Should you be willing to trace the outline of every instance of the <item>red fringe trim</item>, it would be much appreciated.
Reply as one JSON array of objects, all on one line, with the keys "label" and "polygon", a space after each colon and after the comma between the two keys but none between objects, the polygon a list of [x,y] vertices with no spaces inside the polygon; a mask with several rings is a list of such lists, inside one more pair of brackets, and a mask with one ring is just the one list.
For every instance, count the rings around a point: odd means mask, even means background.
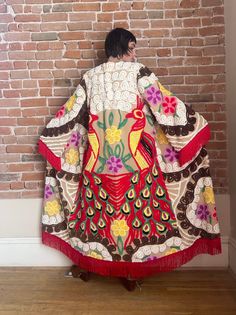
[{"label": "red fringe trim", "polygon": [[43,155],[46,160],[58,171],[62,170],[61,169],[61,161],[59,157],[55,156],[51,150],[47,147],[45,143],[40,140],[39,139],[38,146],[38,152],[42,155]]},{"label": "red fringe trim", "polygon": [[66,242],[55,236],[46,232],[43,232],[42,237],[42,243],[56,249],[63,253],[82,269],[105,276],[124,277],[129,277],[133,279],[138,279],[162,272],[170,271],[177,268],[191,260],[194,256],[206,253],[212,255],[221,254],[221,242],[220,238],[212,239],[203,239],[203,238],[196,240],[192,246],[186,249],[169,255],[156,260],[141,263],[129,262],[113,262],[96,259],[90,257],[84,256],[72,247]]},{"label": "red fringe trim", "polygon": [[209,141],[210,137],[210,129],[208,125],[206,125],[188,144],[179,151],[179,160],[180,166],[184,165],[187,162],[193,159],[193,158],[200,149]]}]

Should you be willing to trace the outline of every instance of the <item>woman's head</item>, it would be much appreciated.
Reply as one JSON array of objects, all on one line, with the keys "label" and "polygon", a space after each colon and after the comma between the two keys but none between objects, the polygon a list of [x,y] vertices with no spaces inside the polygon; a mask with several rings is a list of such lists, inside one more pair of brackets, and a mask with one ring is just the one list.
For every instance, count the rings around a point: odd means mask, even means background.
[{"label": "woman's head", "polygon": [[106,56],[108,57],[119,58],[125,61],[135,61],[136,54],[135,51],[136,38],[135,37],[131,32],[122,28],[116,28],[109,32],[109,33],[106,38],[105,43],[105,48]]}]

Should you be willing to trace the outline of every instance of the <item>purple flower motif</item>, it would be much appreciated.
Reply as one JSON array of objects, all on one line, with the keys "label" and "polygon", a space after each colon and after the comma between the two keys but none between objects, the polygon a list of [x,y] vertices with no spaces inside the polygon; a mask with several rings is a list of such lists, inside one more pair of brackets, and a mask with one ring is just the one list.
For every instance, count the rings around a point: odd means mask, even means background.
[{"label": "purple flower motif", "polygon": [[160,90],[156,89],[155,87],[151,86],[150,88],[146,90],[147,97],[147,101],[153,104],[153,105],[157,105],[158,101],[162,101],[160,100],[162,99]]},{"label": "purple flower motif", "polygon": [[75,132],[72,134],[71,140],[70,138],[71,143],[72,143],[76,146],[78,146],[79,142],[80,138],[81,140],[81,135],[79,133]]},{"label": "purple flower motif", "polygon": [[49,198],[53,193],[50,185],[48,183],[45,187],[44,196],[46,199],[50,199]]},{"label": "purple flower motif", "polygon": [[199,204],[201,205],[198,205],[196,212],[197,219],[198,217],[201,220],[207,220],[208,216],[209,218],[210,213],[208,209],[208,206],[204,204]]},{"label": "purple flower motif", "polygon": [[173,162],[177,160],[178,160],[179,156],[179,153],[172,147],[170,148],[166,148],[164,156],[169,162]]},{"label": "purple flower motif", "polygon": [[111,156],[106,162],[107,166],[110,172],[111,171],[115,173],[118,173],[119,171],[123,166],[122,162],[120,158],[116,158],[115,156]]}]

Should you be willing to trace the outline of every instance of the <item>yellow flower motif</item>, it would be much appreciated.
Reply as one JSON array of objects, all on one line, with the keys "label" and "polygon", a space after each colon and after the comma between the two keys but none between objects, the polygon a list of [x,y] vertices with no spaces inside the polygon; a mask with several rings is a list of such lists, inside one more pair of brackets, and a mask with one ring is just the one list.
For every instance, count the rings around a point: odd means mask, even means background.
[{"label": "yellow flower motif", "polygon": [[105,139],[110,143],[108,144],[112,144],[116,142],[119,142],[121,138],[121,133],[123,132],[119,129],[117,129],[117,126],[113,126],[115,125],[111,126],[111,128],[107,128],[105,132],[106,134]]},{"label": "yellow flower motif", "polygon": [[90,254],[88,256],[93,258],[102,260],[103,259],[102,255],[101,255],[94,251],[90,252]]},{"label": "yellow flower motif", "polygon": [[168,95],[169,96],[173,94],[168,90],[159,82],[158,81],[159,88],[163,95]]},{"label": "yellow flower motif", "polygon": [[165,252],[165,256],[170,255],[177,252],[178,250],[176,248],[172,248],[170,249]]},{"label": "yellow flower motif", "polygon": [[207,204],[215,204],[214,192],[213,191],[212,187],[206,187],[203,194],[204,199]]},{"label": "yellow flower motif", "polygon": [[159,144],[168,144],[168,140],[165,135],[161,128],[158,128],[156,137],[158,141]]},{"label": "yellow flower motif", "polygon": [[72,111],[71,110],[73,107],[74,103],[76,99],[76,96],[74,95],[72,95],[66,103],[66,108],[68,111]]},{"label": "yellow flower motif", "polygon": [[123,237],[126,236],[127,232],[129,229],[129,228],[125,220],[123,219],[121,220],[114,220],[113,224],[111,225],[111,229],[113,232],[114,236],[118,237],[119,236]]},{"label": "yellow flower motif", "polygon": [[49,216],[52,216],[58,214],[61,209],[61,206],[57,200],[52,200],[54,201],[48,201],[45,206],[45,212],[47,212]]},{"label": "yellow flower motif", "polygon": [[66,151],[65,158],[66,156],[66,161],[68,164],[75,165],[78,163],[79,159],[79,155],[78,151],[72,148],[67,152]]}]

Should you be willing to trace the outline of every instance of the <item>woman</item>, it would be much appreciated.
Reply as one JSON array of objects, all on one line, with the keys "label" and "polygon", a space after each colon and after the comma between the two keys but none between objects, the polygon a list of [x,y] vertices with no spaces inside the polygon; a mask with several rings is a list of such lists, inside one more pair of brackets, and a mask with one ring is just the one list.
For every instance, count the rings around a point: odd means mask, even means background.
[{"label": "woman", "polygon": [[128,280],[124,283],[129,290],[134,289],[135,281],[159,272],[168,271],[181,266],[198,254],[205,253],[213,255],[221,252],[221,244],[208,158],[204,145],[208,142],[210,134],[206,120],[163,87],[156,76],[145,66],[135,61],[136,56],[135,51],[136,39],[133,34],[126,30],[118,28],[111,31],[105,40],[105,49],[108,61],[85,73],[75,92],[48,124],[40,138],[39,151],[46,159],[48,163],[45,187],[45,197],[42,221],[43,230],[42,239],[44,244],[59,249],[76,264],[71,270],[75,273],[81,269],[107,276],[116,276]]}]

